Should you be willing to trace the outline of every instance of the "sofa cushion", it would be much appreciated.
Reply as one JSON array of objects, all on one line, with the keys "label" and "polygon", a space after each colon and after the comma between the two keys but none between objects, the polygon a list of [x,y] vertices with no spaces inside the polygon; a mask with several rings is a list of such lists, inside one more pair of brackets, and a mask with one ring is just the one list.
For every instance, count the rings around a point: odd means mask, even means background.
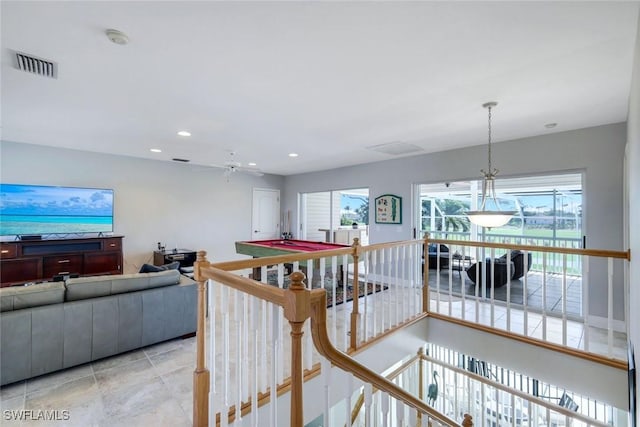
[{"label": "sofa cushion", "polygon": [[68,279],[65,284],[66,288],[66,292],[65,301],[72,301],[111,295],[111,283],[113,276],[96,276],[94,277],[84,277]]},{"label": "sofa cushion", "polygon": [[148,273],[149,281],[148,288],[154,288],[166,286],[180,284],[182,276],[181,277],[180,271],[176,269],[171,269],[173,270],[169,270],[156,273]]},{"label": "sofa cushion", "polygon": [[66,281],[66,301],[72,301],[138,291],[151,288],[174,285],[180,283],[180,274],[178,270],[167,270],[154,273],[138,273],[119,275],[86,277],[70,279]]},{"label": "sofa cushion", "polygon": [[140,273],[147,273],[158,272],[168,270],[175,270],[179,269],[180,265],[180,261],[174,261],[174,262],[167,264],[159,266],[157,266],[149,264],[144,263],[139,272]]},{"label": "sofa cushion", "polygon": [[59,303],[64,301],[65,290],[63,282],[50,282],[26,286],[20,286],[0,288],[0,310],[2,312]]}]

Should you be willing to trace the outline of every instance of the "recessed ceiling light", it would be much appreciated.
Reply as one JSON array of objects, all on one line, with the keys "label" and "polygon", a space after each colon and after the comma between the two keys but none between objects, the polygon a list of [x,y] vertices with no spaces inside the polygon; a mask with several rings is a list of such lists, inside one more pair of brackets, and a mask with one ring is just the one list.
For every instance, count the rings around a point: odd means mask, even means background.
[{"label": "recessed ceiling light", "polygon": [[545,127],[546,128],[551,129],[557,126],[557,123],[548,123],[544,125]]},{"label": "recessed ceiling light", "polygon": [[180,136],[188,137],[191,136],[191,133],[187,131],[180,131],[176,133]]},{"label": "recessed ceiling light", "polygon": [[161,149],[153,148],[149,150],[152,152],[157,153],[161,153],[162,151]]},{"label": "recessed ceiling light", "polygon": [[248,166],[255,166],[258,165],[254,162],[250,162],[249,161]]},{"label": "recessed ceiling light", "polygon": [[289,153],[288,156],[293,158],[294,157],[298,157],[298,154],[296,153]]}]

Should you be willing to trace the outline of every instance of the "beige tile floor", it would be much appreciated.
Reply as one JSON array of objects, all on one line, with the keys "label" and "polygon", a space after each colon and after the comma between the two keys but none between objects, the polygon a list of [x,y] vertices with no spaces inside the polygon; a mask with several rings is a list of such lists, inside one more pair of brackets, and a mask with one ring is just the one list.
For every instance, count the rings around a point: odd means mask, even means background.
[{"label": "beige tile floor", "polygon": [[[0,424],[10,426],[173,426],[192,425],[192,381],[195,364],[195,338],[174,340],[80,366],[2,387],[0,391]],[[69,420],[55,421],[9,421],[6,412],[12,410],[69,410]],[[580,348],[584,341],[583,325],[572,321],[567,331],[567,343]],[[591,350],[606,351],[606,332],[594,329],[589,332]],[[370,318],[373,312],[383,307],[388,311],[396,298],[382,298],[380,294],[370,301],[369,310],[363,317]],[[529,336],[541,336],[542,317],[535,313],[528,313],[528,326]],[[336,314],[338,335],[344,334],[344,311],[351,311],[351,302],[337,306]],[[616,333],[614,341],[615,356],[626,355],[626,337]],[[524,329],[523,313],[512,309],[511,316],[511,330]],[[496,326],[506,325],[506,309],[496,306],[493,314]],[[558,340],[558,319],[547,318],[548,337]],[[492,317],[490,307],[480,303],[478,316],[486,321]],[[467,304],[465,308],[465,318],[475,319],[475,304]],[[457,302],[452,305],[452,314],[461,315],[462,305]],[[360,311],[364,313],[364,300],[359,300]],[[440,308],[448,310],[448,305],[442,304]],[[334,314],[330,311],[330,324]]]},{"label": "beige tile floor", "polygon": [[[188,426],[192,424],[192,381],[195,362],[195,337],[169,341],[98,361],[5,386],[0,389],[1,426],[110,426]],[[27,410],[26,415],[31,411],[48,410],[68,411],[68,420],[49,421],[37,420],[16,421],[7,419],[11,410]],[[31,412],[35,418],[39,412]]]}]

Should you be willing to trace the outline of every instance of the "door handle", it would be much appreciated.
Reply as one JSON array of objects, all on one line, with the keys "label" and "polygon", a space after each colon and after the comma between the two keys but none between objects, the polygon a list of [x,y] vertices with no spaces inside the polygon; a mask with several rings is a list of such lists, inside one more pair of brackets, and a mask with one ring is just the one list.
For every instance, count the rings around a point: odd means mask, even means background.
[{"label": "door handle", "polygon": [[258,233],[260,231],[258,230],[254,230],[254,233]]}]

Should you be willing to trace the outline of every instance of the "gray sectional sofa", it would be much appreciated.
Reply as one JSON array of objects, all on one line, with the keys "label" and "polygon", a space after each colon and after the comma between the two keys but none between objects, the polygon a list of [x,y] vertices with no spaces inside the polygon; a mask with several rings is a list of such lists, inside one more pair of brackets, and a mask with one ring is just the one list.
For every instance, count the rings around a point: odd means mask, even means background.
[{"label": "gray sectional sofa", "polygon": [[196,328],[197,290],[196,282],[182,275],[175,269],[162,272],[76,278],[61,282],[55,282],[19,287],[0,288],[0,386],[81,364],[195,332]]}]

